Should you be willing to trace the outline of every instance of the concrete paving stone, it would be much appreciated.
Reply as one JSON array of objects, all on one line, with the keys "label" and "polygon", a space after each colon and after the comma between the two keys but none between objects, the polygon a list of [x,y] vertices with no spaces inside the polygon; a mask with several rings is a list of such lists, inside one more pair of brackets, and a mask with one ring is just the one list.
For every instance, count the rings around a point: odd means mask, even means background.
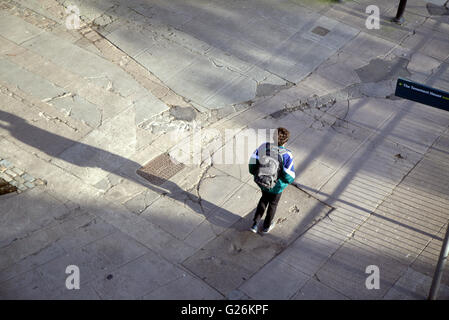
[{"label": "concrete paving stone", "polygon": [[71,265],[74,265],[78,267],[80,272],[80,288],[105,273],[111,268],[112,263],[104,258],[99,256],[90,254],[82,249],[71,250],[71,251],[64,255],[47,263],[42,265],[35,269],[38,274],[44,279],[49,289],[53,291],[67,289],[65,284],[67,276],[65,272],[67,267]]},{"label": "concrete paving stone", "polygon": [[[57,244],[53,243],[35,254],[30,255],[24,258],[18,262],[11,265],[5,268],[0,271],[0,283],[6,281],[28,272],[34,269],[39,266],[57,258],[65,254],[65,251]],[[2,285],[0,284],[0,288]]]},{"label": "concrete paving stone", "polygon": [[102,121],[102,110],[95,105],[87,101],[83,98],[77,95],[54,100],[48,103],[61,110],[64,114],[69,115],[79,120],[84,122],[91,127],[95,128],[101,125]]},{"label": "concrete paving stone", "polygon": [[0,166],[1,165],[6,168],[10,168],[13,167],[13,164],[7,160],[6,159],[2,159],[0,162]]},{"label": "concrete paving stone", "polygon": [[[203,251],[200,251],[183,262],[183,264],[186,268],[192,271],[204,281],[224,295],[240,286],[243,282],[251,276],[254,271],[250,270],[246,263],[241,263],[227,259],[213,253],[208,254]],[[207,250],[207,248],[211,242],[208,243],[204,250]],[[224,248],[221,248],[218,252]]]},{"label": "concrete paving stone", "polygon": [[437,32],[434,30],[430,30],[425,28],[421,28],[416,34],[404,41],[401,45],[405,47],[414,49],[421,53],[439,60],[443,61],[448,58],[449,54],[448,55],[449,45],[447,42],[447,38],[444,33]]},{"label": "concrete paving stone", "polygon": [[49,295],[49,291],[46,283],[39,275],[36,271],[31,271],[3,283],[0,289],[0,298],[3,300],[39,300]]},{"label": "concrete paving stone", "polygon": [[323,218],[324,218],[331,208],[324,204],[319,202],[305,193],[293,187],[288,187],[288,190],[285,190],[278,205],[278,210],[274,222],[276,226],[270,233],[269,237],[281,239],[282,245],[289,245],[311,227]]},{"label": "concrete paving stone", "polygon": [[258,187],[254,182],[249,184],[244,184],[227,200],[222,204],[221,208],[227,211],[231,214],[236,215],[240,217],[244,217],[248,214],[252,214],[257,205],[258,201],[261,196],[261,193]]},{"label": "concrete paving stone", "polygon": [[13,170],[7,170],[6,169],[5,174],[9,175],[9,176],[14,178],[18,176],[17,175]]},{"label": "concrete paving stone", "polygon": [[335,91],[340,90],[345,87],[344,86],[344,85],[328,77],[322,75],[317,72],[311,73],[308,77],[303,80],[307,85],[315,88],[319,91],[320,95],[325,95]]},{"label": "concrete paving stone", "polygon": [[0,35],[18,44],[20,44],[39,35],[44,31],[26,22],[18,17],[10,15],[6,16],[2,17],[0,27]]},{"label": "concrete paving stone", "polygon": [[13,178],[5,173],[1,172],[0,173],[0,178],[6,181],[6,182],[10,182],[14,179]]},{"label": "concrete paving stone", "polygon": [[424,121],[422,122],[428,124],[432,123],[438,130],[445,127],[449,122],[449,114],[443,110],[426,106],[422,104],[418,103],[411,103],[411,101],[407,101],[403,103],[398,102],[399,107],[406,110],[408,116],[412,116],[412,115]]},{"label": "concrete paving stone", "polygon": [[208,10],[213,11],[212,5],[210,1],[202,0],[185,1],[175,0],[169,2],[165,1],[157,0],[157,4],[161,7],[163,7],[173,13],[181,11],[182,13],[191,17],[196,17],[199,13],[199,11],[203,10],[207,12]]},{"label": "concrete paving stone", "polygon": [[438,89],[444,90],[447,89],[449,82],[449,64],[447,63],[443,63],[437,71],[431,76],[429,78],[427,81],[430,85]]},{"label": "concrete paving stone", "polygon": [[423,27],[430,29],[440,31],[438,32],[446,33],[449,29],[449,22],[446,17],[441,17],[431,16],[430,18],[423,23]]},{"label": "concrete paving stone", "polygon": [[97,255],[105,258],[106,260],[111,262],[113,266],[117,267],[129,262],[143,255],[148,252],[148,249],[126,234],[120,232],[116,232],[82,247],[84,251],[91,255]]},{"label": "concrete paving stone", "polygon": [[104,276],[90,283],[90,284],[100,296],[103,299],[135,299],[140,297],[151,291],[166,285],[182,277],[183,271],[153,253],[148,253],[141,257],[116,270],[104,273]]},{"label": "concrete paving stone", "polygon": [[[250,51],[258,52],[262,56],[267,54],[264,50],[252,44],[235,38],[231,33],[227,33],[225,29],[214,26],[211,27],[211,23],[203,19],[193,19],[182,26],[182,32],[200,40],[203,44],[207,44],[210,48],[204,53],[209,54],[209,51],[212,55],[216,49],[223,50],[230,53],[230,55],[235,56],[241,59],[242,57],[234,53],[241,52],[241,55],[244,54],[243,50],[247,44]],[[251,63],[251,60],[242,59],[247,62]]]},{"label": "concrete paving stone", "polygon": [[201,248],[210,241],[217,237],[218,235],[227,230],[227,228],[222,226],[226,224],[231,225],[235,222],[235,219],[231,220],[228,215],[225,218],[221,219],[226,213],[222,214],[221,215],[222,211],[209,216],[199,225],[186,237],[184,241],[190,246],[197,249]]},{"label": "concrete paving stone", "polygon": [[[407,270],[397,282],[385,295],[382,299],[389,300],[423,300],[427,299],[429,294],[432,281],[432,278],[414,270],[412,268],[408,268]],[[449,299],[449,286],[445,285],[441,285],[439,289],[437,299],[440,300],[445,300]]]},{"label": "concrete paving stone", "polygon": [[180,278],[143,296],[143,299],[154,300],[162,300],[166,299],[175,300],[219,300],[224,299],[222,295],[202,281],[188,274],[184,275]]},{"label": "concrete paving stone", "polygon": [[12,169],[12,170],[20,176],[24,173],[22,170],[16,167]]},{"label": "concrete paving stone", "polygon": [[[159,1],[155,2],[153,1],[149,7],[147,3],[141,3],[133,4],[130,7],[138,13],[145,16],[152,24],[159,23],[166,25],[172,26],[176,28],[180,28],[187,22],[191,20],[194,16],[198,14],[198,11],[191,11],[193,10],[186,11],[181,7],[173,6],[172,2],[166,3]],[[210,5],[207,2],[201,5],[204,6]],[[185,3],[178,3],[182,6]]]},{"label": "concrete paving stone", "polygon": [[338,102],[326,112],[352,124],[366,128],[371,130],[375,130],[384,123],[394,114],[400,112],[400,104],[385,99],[361,98],[363,99],[356,99],[349,101],[342,101]]},{"label": "concrete paving stone", "polygon": [[[252,30],[248,30],[250,23],[258,17],[253,16],[245,17],[244,12],[234,11],[237,7],[229,7],[229,4],[224,4],[224,9],[222,5],[218,6],[214,6],[200,10],[200,14],[196,16],[194,20],[200,21],[208,26],[208,29],[214,30],[219,30],[232,36],[232,37],[240,39],[243,35],[248,36]],[[183,28],[188,26],[193,20],[183,26]]]},{"label": "concrete paving stone", "polygon": [[10,185],[17,187],[19,186],[19,183],[17,181],[13,180],[11,182],[10,180]]},{"label": "concrete paving stone", "polygon": [[[140,193],[144,192],[152,186],[149,183],[147,184],[144,183],[132,178],[127,179],[125,176],[124,179],[122,178],[119,183],[116,184],[109,188],[105,193],[105,198],[109,200],[109,201],[113,201],[119,203],[124,203],[134,197]],[[109,175],[110,178],[116,175]],[[154,191],[150,189],[149,191]]]},{"label": "concrete paving stone", "polygon": [[179,72],[191,64],[197,57],[197,55],[186,48],[176,43],[167,40],[161,39],[154,45],[150,47],[145,51],[135,57],[136,61],[143,65],[148,70],[158,77],[162,81],[167,84],[169,79],[176,76]]},{"label": "concrete paving stone", "polygon": [[25,185],[21,184],[20,183],[17,187],[20,191],[24,191],[28,189],[27,188]]},{"label": "concrete paving stone", "polygon": [[[249,172],[248,165],[251,154],[264,142],[266,141],[264,138],[257,136],[258,132],[249,128],[251,130],[245,130],[237,134],[213,154],[212,159],[213,167],[227,174],[244,182],[246,182],[252,178]],[[227,139],[226,135],[224,138]]]},{"label": "concrete paving stone", "polygon": [[[337,63],[326,66],[317,68],[317,74],[321,75],[325,79],[336,82],[337,84],[331,91],[336,90],[339,86],[344,87],[360,82],[360,79],[354,70],[352,65],[341,63]],[[304,81],[308,82],[308,77]]]},{"label": "concrete paving stone", "polygon": [[429,75],[433,73],[435,69],[436,69],[440,66],[441,62],[436,59],[433,58],[418,52],[412,55],[409,63],[407,67],[409,71],[414,72],[418,72],[423,73]]},{"label": "concrete paving stone", "polygon": [[113,119],[104,124],[98,129],[94,130],[84,137],[80,142],[65,150],[54,162],[61,167],[70,170],[71,172],[90,184],[95,184],[107,175],[108,173],[113,172],[121,166],[125,166],[133,163],[127,157],[136,152],[136,136],[135,119],[133,113],[124,111]]},{"label": "concrete paving stone", "polygon": [[305,24],[316,18],[317,16],[316,12],[307,9],[289,1],[279,1],[275,3],[268,1],[247,1],[238,8],[242,15],[273,20],[280,24],[282,24],[296,29],[300,29]]},{"label": "concrete paving stone", "polygon": [[294,300],[348,300],[348,298],[334,289],[329,287],[325,285],[313,278],[310,278],[304,286],[300,288],[300,290],[291,298]]},{"label": "concrete paving stone", "polygon": [[147,190],[147,191],[141,193],[124,203],[124,206],[130,210],[131,211],[137,214],[141,214],[146,208],[161,196],[161,195],[151,190]]},{"label": "concrete paving stone", "polygon": [[[48,33],[44,33],[33,39],[24,43],[24,47],[42,56],[57,65],[66,69],[71,72],[84,78],[91,82],[95,83],[95,79],[106,78],[111,81],[116,92],[126,97],[134,93],[144,90],[132,77],[119,67],[112,63],[69,42]],[[77,61],[77,64],[66,63],[68,61]]]},{"label": "concrete paving stone", "polygon": [[[350,124],[339,124],[328,126],[336,121],[329,116],[325,116],[327,119],[322,120],[323,128],[320,130],[309,128],[297,138],[289,143],[289,148],[295,156],[295,170],[297,178],[297,182],[303,183],[301,179],[306,179],[307,175],[312,174],[308,169],[313,164],[319,162],[321,167],[327,167],[330,169],[322,172],[320,177],[315,175],[320,172],[314,171],[314,177],[315,181],[320,180],[323,184],[325,179],[329,177],[329,173],[333,172],[351,158],[353,153],[358,149],[359,145],[365,141],[370,134],[367,130],[353,126]],[[333,154],[332,160],[327,155],[329,151]]]},{"label": "concrete paving stone", "polygon": [[441,186],[436,186],[436,185],[424,180],[422,177],[418,177],[410,176],[408,182],[409,183],[414,184],[421,194],[425,195],[429,194],[430,197],[435,197],[439,198],[438,200],[434,200],[441,204],[441,203],[445,204],[447,201],[447,191],[445,190],[441,190]]},{"label": "concrete paving stone", "polygon": [[241,102],[248,101],[255,98],[257,89],[257,83],[253,80],[245,76],[241,76],[219,90],[204,101],[204,104],[212,109],[218,109]]},{"label": "concrete paving stone", "polygon": [[394,43],[366,33],[365,32],[361,32],[353,39],[345,45],[342,49],[343,52],[348,52],[367,62],[375,58],[384,56],[397,45]]},{"label": "concrete paving stone", "polygon": [[2,79],[7,82],[17,87],[40,100],[55,97],[64,94],[64,89],[58,87],[54,85],[48,81],[40,77],[33,73],[21,68],[15,64],[4,59],[0,59],[0,70],[2,70]]},{"label": "concrete paving stone", "polygon": [[[285,192],[278,207],[278,212],[276,219],[285,218],[270,234],[262,237],[253,234],[248,230],[252,222],[253,214],[249,214],[243,219],[238,220],[230,229],[208,243],[198,252],[184,261],[183,265],[221,292],[226,294],[235,289],[270,260],[307,229],[313,219],[319,219],[326,211],[320,203],[319,207],[311,201],[308,205],[303,200],[302,215],[295,214],[289,210],[294,203],[301,203],[302,192],[293,188]],[[284,220],[289,220],[287,225]]]},{"label": "concrete paving stone", "polygon": [[106,35],[106,38],[116,46],[129,55],[129,56],[134,57],[145,50],[152,46],[155,42],[153,35],[149,30],[143,30],[134,26],[130,24],[123,24],[123,21],[118,28],[112,32]]},{"label": "concrete paving stone", "polygon": [[[338,22],[338,21],[325,16],[320,16],[316,21],[315,19],[314,24],[303,36],[304,38],[311,39],[318,42],[321,46],[327,47],[331,49],[339,49],[356,36],[359,32],[358,30],[345,24]],[[317,35],[316,33],[310,32],[319,26],[330,31],[324,36]]]},{"label": "concrete paving stone", "polygon": [[[442,228],[438,234],[438,239],[432,239],[429,244],[417,258],[410,267],[414,270],[421,273],[433,278],[435,271],[436,266],[438,261],[442,246],[442,240],[438,240],[443,238],[447,229],[447,225],[443,228]],[[446,265],[442,273],[441,284],[445,285],[449,285],[449,267]]]},{"label": "concrete paving stone", "polygon": [[[207,56],[212,60],[218,65],[226,65],[230,66],[234,69],[241,72],[243,74],[263,74],[260,80],[262,80],[268,73],[264,70],[259,68],[252,63],[242,60],[236,56],[226,51],[226,48],[212,47],[203,53]],[[257,76],[252,78],[258,78]]]},{"label": "concrete paving stone", "polygon": [[261,48],[276,48],[296,33],[297,29],[296,27],[278,23],[275,19],[256,18],[253,20],[250,19],[248,24],[243,26],[238,32],[233,33],[234,37],[247,41]]},{"label": "concrete paving stone", "polygon": [[[411,206],[415,207],[419,209],[428,207],[432,209],[432,212],[439,213],[444,212],[446,205],[444,200],[428,192],[422,192],[419,188],[415,187],[413,181],[404,180],[404,183],[399,186],[396,191],[397,195]],[[439,218],[434,220],[440,221]]]},{"label": "concrete paving stone", "polygon": [[293,267],[305,274],[311,276],[316,273],[319,269],[332,255],[341,245],[346,240],[351,228],[340,228],[338,224],[335,223],[328,218],[325,219],[317,223],[313,228],[309,230],[302,236],[297,239],[276,258]]},{"label": "concrete paving stone", "polygon": [[[200,56],[191,64],[166,81],[166,84],[172,88],[176,92],[200,104],[205,104],[208,98],[217,94],[222,89],[237,79],[241,74],[234,72],[227,68],[216,66],[213,62],[206,58]],[[215,108],[218,106],[208,105],[204,105],[208,108]],[[226,104],[217,101],[213,101],[217,104],[220,105]],[[238,90],[249,90],[244,87]],[[219,95],[215,97],[218,99]],[[236,103],[241,101],[235,101]]]},{"label": "concrete paving stone", "polygon": [[73,230],[72,230],[62,237],[55,242],[68,252],[73,249],[79,248],[84,246],[95,241],[105,237],[117,231],[113,226],[97,218],[93,217],[92,219],[84,224]]},{"label": "concrete paving stone", "polygon": [[445,202],[443,199],[439,199],[433,196],[430,193],[421,191],[420,189],[414,186],[413,180],[408,181],[407,177],[403,182],[396,192],[397,199],[401,204],[406,205],[412,210],[412,208],[419,210],[423,210],[426,214],[430,214],[430,218],[436,222],[444,221],[443,216],[439,214],[444,214]]},{"label": "concrete paving stone", "polygon": [[[52,223],[57,219],[65,215],[69,210],[60,202],[50,196],[45,192],[41,190],[34,190],[20,196],[21,201],[18,201],[13,197],[3,200],[0,206],[1,210],[4,214],[4,219],[2,227],[2,241],[10,241],[15,239],[19,239],[27,235],[31,231],[35,231]],[[14,252],[14,254],[20,254],[20,252]]]},{"label": "concrete paving stone", "polygon": [[146,210],[142,212],[141,216],[146,218],[152,223],[160,227],[180,240],[184,240],[205,218],[200,212],[196,212],[187,207],[184,207],[184,205],[166,197],[162,197],[149,206]]},{"label": "concrete paving stone", "polygon": [[[221,207],[223,203],[227,200],[230,195],[242,185],[242,182],[233,177],[227,175],[213,168],[207,171],[210,178],[203,179],[199,188],[199,194],[203,202],[203,206],[207,208],[208,207],[212,210],[217,207]],[[222,189],[226,185],[226,190]]]},{"label": "concrete paving stone", "polygon": [[[325,15],[356,28],[372,34],[384,39],[395,42],[400,42],[400,40],[410,33],[409,29],[401,28],[394,23],[391,22],[391,18],[395,17],[397,6],[391,3],[381,3],[377,4],[380,10],[380,29],[376,29],[370,30],[366,29],[366,21],[368,14],[364,12],[368,6],[372,4],[367,2],[363,3],[353,1],[340,5],[335,5],[326,11]],[[410,22],[410,28],[416,25],[417,21],[422,22],[424,17],[422,16],[407,12],[408,19],[405,19]]]},{"label": "concrete paving stone", "polygon": [[374,246],[382,253],[409,264],[419,255],[431,239],[431,233],[427,233],[425,229],[402,219],[398,218],[398,216],[388,212],[383,213],[381,208],[375,211],[374,216],[369,219],[362,225],[360,229],[355,232],[354,239],[366,244]]},{"label": "concrete paving stone", "polygon": [[[4,108],[4,112],[2,120],[10,123],[12,131],[9,131],[11,136],[9,138],[22,149],[32,153],[37,153],[42,159],[49,160],[49,156],[58,154],[73,144],[74,140],[78,138],[82,135],[81,131],[86,132],[82,129],[76,132],[71,128],[63,123],[60,118],[56,115],[40,112],[36,109],[32,110],[27,106],[14,100],[5,99],[4,102],[13,102]],[[34,168],[34,170],[42,168]]]},{"label": "concrete paving stone", "polygon": [[263,300],[276,299],[286,300],[295,294],[306,282],[309,277],[301,272],[293,266],[287,264],[276,258],[267,264],[259,271],[241,286],[239,289],[253,299]]},{"label": "concrete paving stone", "polygon": [[416,120],[416,118],[408,114],[407,110],[403,109],[387,122],[382,125],[379,129],[381,136],[387,138],[387,139],[404,145],[417,152],[424,154],[427,150],[443,131],[443,127],[438,127],[432,122],[426,122],[422,119]]},{"label": "concrete paving stone", "polygon": [[263,63],[261,67],[291,82],[296,83],[302,80],[320,64],[331,56],[336,50],[325,47],[314,41],[303,38],[301,34],[296,34],[289,39],[290,40],[279,47],[273,55],[271,59]]},{"label": "concrete paving stone", "polygon": [[154,116],[168,110],[169,108],[167,105],[155,97],[151,94],[150,94],[134,102],[135,122],[136,125],[139,125],[145,121],[150,119]]},{"label": "concrete paving stone", "polygon": [[[381,299],[385,294],[396,282],[407,269],[407,265],[401,263],[401,262],[384,255],[374,247],[359,243],[358,241],[351,239],[343,245],[321,269],[316,275],[316,278],[322,283],[336,290],[351,299]],[[365,273],[366,268],[371,265],[378,266],[380,275],[379,279],[380,283],[380,288],[376,290],[368,290],[365,284],[369,274]]]},{"label": "concrete paving stone", "polygon": [[124,233],[130,236],[138,242],[143,244],[171,261],[180,262],[184,260],[196,250],[150,222],[146,219],[142,217],[134,215],[125,208],[120,206],[112,206],[110,202],[106,208],[95,208],[95,214],[99,215],[104,220],[111,224]]},{"label": "concrete paving stone", "polygon": [[[353,179],[356,174],[371,174],[386,179],[392,188],[401,181],[404,174],[414,166],[420,158],[419,154],[408,150],[407,151],[400,147],[390,142],[380,141],[376,143],[376,147],[372,147],[373,140],[370,139],[371,142],[366,142],[364,146],[357,150],[348,162],[329,180],[320,188],[320,192],[328,195],[333,198],[340,199],[356,206],[363,210],[373,210],[380,204],[384,197],[384,193],[378,194],[372,194],[372,199],[367,199],[362,196],[367,191],[359,191],[357,197],[352,195],[354,188],[348,188],[349,184],[348,182]],[[399,154],[405,155],[406,159],[402,159],[401,162],[397,162],[394,155]],[[384,152],[388,152],[391,156],[387,158],[380,155]],[[338,206],[344,203],[338,202]],[[337,204],[332,205],[337,207]]]}]

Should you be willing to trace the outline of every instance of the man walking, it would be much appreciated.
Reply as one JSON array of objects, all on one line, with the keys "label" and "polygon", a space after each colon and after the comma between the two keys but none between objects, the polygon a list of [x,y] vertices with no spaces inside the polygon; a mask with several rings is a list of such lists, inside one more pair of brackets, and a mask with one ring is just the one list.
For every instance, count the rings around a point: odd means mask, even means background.
[{"label": "man walking", "polygon": [[258,184],[262,191],[262,196],[259,202],[254,217],[250,231],[257,233],[258,229],[258,223],[267,209],[266,216],[264,220],[262,232],[267,234],[274,226],[273,220],[282,192],[286,186],[294,181],[295,177],[293,158],[291,151],[283,147],[289,138],[290,132],[286,129],[281,127],[276,130],[275,142],[277,137],[277,145],[267,142],[263,144],[252,154],[249,164],[249,171],[254,177],[254,181]]}]

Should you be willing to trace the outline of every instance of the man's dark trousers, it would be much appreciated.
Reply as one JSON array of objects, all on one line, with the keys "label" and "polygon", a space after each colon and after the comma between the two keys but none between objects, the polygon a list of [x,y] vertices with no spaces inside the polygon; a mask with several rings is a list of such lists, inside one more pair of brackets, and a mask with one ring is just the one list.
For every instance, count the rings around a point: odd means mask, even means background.
[{"label": "man's dark trousers", "polygon": [[254,219],[253,219],[255,223],[258,223],[262,217],[268,205],[267,213],[263,224],[263,228],[268,229],[274,217],[278,203],[280,199],[282,193],[274,194],[276,193],[270,193],[262,190],[262,196],[258,204],[255,214]]}]

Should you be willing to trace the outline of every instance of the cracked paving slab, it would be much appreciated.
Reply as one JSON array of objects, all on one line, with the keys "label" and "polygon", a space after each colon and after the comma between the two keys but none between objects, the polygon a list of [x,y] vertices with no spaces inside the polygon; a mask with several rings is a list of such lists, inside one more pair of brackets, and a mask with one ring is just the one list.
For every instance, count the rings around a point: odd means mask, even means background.
[{"label": "cracked paving slab", "polygon": [[[255,234],[249,231],[252,219],[252,212],[237,221],[225,232],[208,243],[199,251],[184,261],[183,265],[210,285],[226,295],[236,289],[253,275],[269,261],[283,251],[286,247],[328,213],[332,208],[316,200],[297,188],[290,186],[285,190],[278,207],[275,219],[277,225],[271,233],[265,235]],[[297,210],[299,204],[301,209]]]},{"label": "cracked paving slab", "polygon": [[[141,6],[137,10],[140,15],[135,24],[127,23],[129,16],[136,16],[123,4],[111,11],[121,12],[123,17],[117,16],[114,30],[97,29],[117,46],[130,55],[176,92],[188,99],[203,111],[220,108],[250,100],[259,96],[271,95],[283,88],[291,82],[296,82],[306,75],[348,41],[356,34],[355,30],[329,18],[320,17],[310,12],[301,12],[299,22],[287,27],[283,22],[277,22],[264,13],[269,7],[279,13],[288,10],[301,10],[299,6],[290,6],[261,3],[257,10],[249,10],[250,18],[243,19],[241,11],[236,15],[230,14],[239,8],[232,5],[213,3],[208,14],[203,13],[204,7],[193,15],[184,24],[171,28],[171,21],[164,15],[156,15],[160,11],[178,12],[180,9],[168,2],[163,4],[156,1],[147,10]],[[302,38],[298,30],[305,28],[311,30],[322,24],[329,29],[329,33],[320,37],[311,33],[308,39]],[[250,57],[243,57],[239,53],[251,51],[253,47],[267,51],[265,57],[259,61]],[[216,37],[211,38],[193,27],[197,22],[205,25],[209,35],[217,33]],[[219,45],[220,38],[233,40],[234,44],[239,43],[237,47]],[[211,15],[226,12],[225,16],[217,19],[211,19]],[[260,41],[265,41],[276,35],[269,45]],[[320,54],[310,55],[311,50]],[[223,34],[223,26],[229,27]],[[284,13],[291,16],[290,11]],[[316,46],[324,49],[317,50]],[[154,29],[147,26],[154,25]],[[190,7],[190,3],[185,6]]]}]

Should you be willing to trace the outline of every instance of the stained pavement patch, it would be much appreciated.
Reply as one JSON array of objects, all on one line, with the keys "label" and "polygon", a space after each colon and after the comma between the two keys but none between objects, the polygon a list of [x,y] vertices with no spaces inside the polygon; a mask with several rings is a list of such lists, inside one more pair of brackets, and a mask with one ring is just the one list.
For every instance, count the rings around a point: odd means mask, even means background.
[{"label": "stained pavement patch", "polygon": [[277,92],[284,89],[288,88],[292,85],[278,85],[266,83],[262,83],[257,85],[256,92],[255,96],[258,97],[269,96],[273,95]]},{"label": "stained pavement patch", "polygon": [[195,120],[197,115],[196,111],[191,107],[187,107],[175,106],[171,108],[170,109],[170,115],[171,115],[177,120],[190,121],[188,122]]},{"label": "stained pavement patch", "polygon": [[408,60],[404,58],[397,57],[390,61],[378,58],[371,60],[369,64],[360,68],[355,70],[357,74],[362,82],[375,82],[402,77],[406,78],[411,76],[411,73],[407,70]]}]

